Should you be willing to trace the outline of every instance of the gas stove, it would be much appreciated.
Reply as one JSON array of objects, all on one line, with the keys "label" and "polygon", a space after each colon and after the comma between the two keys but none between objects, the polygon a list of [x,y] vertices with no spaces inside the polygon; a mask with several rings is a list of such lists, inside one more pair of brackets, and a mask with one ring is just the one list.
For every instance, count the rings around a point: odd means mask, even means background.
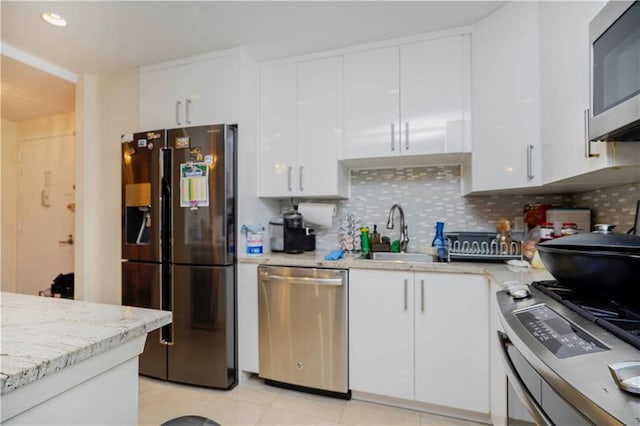
[{"label": "gas stove", "polygon": [[[499,333],[509,382],[522,388],[514,390],[522,401],[537,424],[621,424],[640,425],[640,395],[634,390],[640,375],[640,308],[637,301],[625,301],[603,300],[583,295],[563,286],[556,281],[539,281],[528,286],[529,297],[503,290],[497,293],[500,319],[505,333]],[[543,404],[553,399],[557,403]]]}]

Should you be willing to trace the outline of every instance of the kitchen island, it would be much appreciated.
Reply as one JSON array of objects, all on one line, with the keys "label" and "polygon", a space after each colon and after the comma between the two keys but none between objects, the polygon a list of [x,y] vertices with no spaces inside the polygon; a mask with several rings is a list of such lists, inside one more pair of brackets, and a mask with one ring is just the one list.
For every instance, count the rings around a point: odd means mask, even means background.
[{"label": "kitchen island", "polygon": [[101,304],[65,299],[32,296],[2,292],[0,296],[0,307],[2,311],[0,361],[0,392],[2,401],[0,422],[6,424],[137,424],[138,398],[138,356],[142,352],[148,333],[171,322],[171,312],[123,306]]}]

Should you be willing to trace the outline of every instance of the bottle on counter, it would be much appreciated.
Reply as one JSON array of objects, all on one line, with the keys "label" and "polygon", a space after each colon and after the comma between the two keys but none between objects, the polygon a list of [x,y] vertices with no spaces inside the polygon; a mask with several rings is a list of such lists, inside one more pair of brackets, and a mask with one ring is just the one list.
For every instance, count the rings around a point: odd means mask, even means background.
[{"label": "bottle on counter", "polygon": [[444,238],[444,222],[437,221],[436,224],[436,232],[434,238],[432,242],[432,247],[436,247],[436,253],[439,261],[443,262],[447,261],[448,256],[447,255],[447,246],[446,242]]},{"label": "bottle on counter", "polygon": [[511,255],[511,244],[512,240],[511,235],[511,225],[509,221],[510,220],[502,219],[496,222],[496,239],[498,254],[505,255]]},{"label": "bottle on counter", "polygon": [[371,245],[376,244],[380,244],[381,240],[380,234],[377,231],[377,225],[374,224],[373,227],[373,231],[370,236],[370,243]]},{"label": "bottle on counter", "polygon": [[361,250],[363,255],[368,255],[370,251],[369,231],[369,227],[362,227],[360,228],[361,234],[360,238],[361,242]]},{"label": "bottle on counter", "polygon": [[572,222],[564,222],[562,223],[561,234],[562,236],[571,235],[578,233],[577,226],[577,224]]},{"label": "bottle on counter", "polygon": [[540,242],[547,241],[555,238],[555,231],[554,224],[551,222],[544,222],[541,224],[540,231]]}]

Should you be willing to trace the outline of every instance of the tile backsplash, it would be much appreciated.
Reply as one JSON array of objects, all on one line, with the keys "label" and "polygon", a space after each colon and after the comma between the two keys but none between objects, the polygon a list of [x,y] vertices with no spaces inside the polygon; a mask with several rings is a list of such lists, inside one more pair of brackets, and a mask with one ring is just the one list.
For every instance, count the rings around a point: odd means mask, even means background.
[{"label": "tile backsplash", "polygon": [[362,224],[372,228],[376,224],[380,235],[387,235],[393,240],[399,237],[399,218],[396,212],[395,229],[387,231],[386,224],[390,207],[395,203],[400,204],[404,211],[410,239],[409,250],[416,250],[431,245],[436,221],[445,221],[445,231],[494,231],[496,220],[504,218],[514,222],[515,228],[521,227],[524,206],[529,203],[550,204],[566,207],[588,207],[593,209],[592,223],[612,223],[618,225],[617,231],[626,232],[632,225],[637,201],[640,197],[640,183],[632,184],[575,194],[460,196],[461,179],[459,166],[434,166],[368,170],[353,170],[351,177],[351,198],[347,200],[313,200],[317,202],[331,202],[337,205],[337,216],[332,227],[316,227],[318,250],[330,250],[339,246],[338,227],[347,213],[361,219]]}]

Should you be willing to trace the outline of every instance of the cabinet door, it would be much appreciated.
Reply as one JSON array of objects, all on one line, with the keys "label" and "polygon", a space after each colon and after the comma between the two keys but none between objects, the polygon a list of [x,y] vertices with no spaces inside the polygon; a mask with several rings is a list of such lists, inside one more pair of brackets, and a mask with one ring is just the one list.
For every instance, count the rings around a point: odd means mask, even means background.
[{"label": "cabinet door", "polygon": [[297,165],[296,130],[296,82],[297,76],[296,63],[261,68],[260,76],[260,98],[259,102],[260,126],[259,133],[258,192],[259,196],[270,197],[283,197],[295,195],[298,186],[296,169]]},{"label": "cabinet door", "polygon": [[185,126],[184,116],[185,101],[184,96],[185,86],[183,68],[179,66],[165,68],[157,69],[141,72],[140,77],[140,98],[139,103],[140,107],[139,116],[140,127],[141,131],[171,127]]},{"label": "cabinet door", "polygon": [[464,59],[463,35],[453,36],[403,45],[400,49],[401,138],[400,151],[407,155],[463,152],[464,108],[465,99],[469,94],[464,94],[466,72],[465,68],[470,63]]},{"label": "cabinet door", "polygon": [[414,358],[413,353],[413,272],[405,272],[351,269],[349,273],[349,369],[350,388],[354,391],[359,391],[407,399],[413,399]]},{"label": "cabinet door", "polygon": [[345,110],[345,130],[344,159],[382,157],[398,155],[399,151],[399,95],[400,91],[399,70],[399,49],[395,47],[388,47],[350,54],[345,56],[344,96]]},{"label": "cabinet door", "polygon": [[238,117],[240,93],[240,62],[239,55],[233,54],[213,58],[186,65],[184,69],[185,75],[185,86],[184,98],[185,106],[184,119],[187,126],[230,123],[238,123]]},{"label": "cabinet door", "polygon": [[489,413],[489,284],[484,276],[438,273],[415,273],[415,300],[415,399],[422,402],[484,413]]},{"label": "cabinet door", "polygon": [[342,89],[343,61],[341,56],[298,63],[297,68],[297,140],[298,150],[297,167],[298,183],[297,190],[299,196],[329,196],[347,192],[347,187],[338,157],[342,142]]},{"label": "cabinet door", "polygon": [[[543,150],[543,170],[545,182],[576,176],[598,168],[600,163],[604,163],[606,152],[602,149],[601,156],[588,158],[584,155],[587,136],[585,122],[585,111],[589,106],[590,81],[589,34],[589,23],[602,7],[603,2],[545,2],[540,5],[540,18],[544,31],[540,31],[542,106],[541,110]],[[591,143],[593,153],[598,153],[604,144]]]},{"label": "cabinet door", "polygon": [[541,185],[540,110],[538,2],[511,2],[476,24],[473,36],[472,64],[473,110],[473,140],[472,179],[474,191],[536,186]]}]

